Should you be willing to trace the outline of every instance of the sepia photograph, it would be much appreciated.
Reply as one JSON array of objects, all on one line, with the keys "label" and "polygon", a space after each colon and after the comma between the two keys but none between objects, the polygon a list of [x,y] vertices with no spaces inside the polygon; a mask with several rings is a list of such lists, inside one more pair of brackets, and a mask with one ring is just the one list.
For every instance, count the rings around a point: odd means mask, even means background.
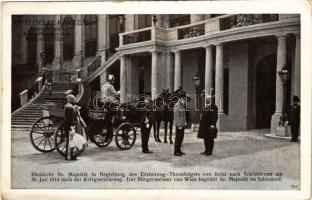
[{"label": "sepia photograph", "polygon": [[[311,163],[303,164],[302,158],[311,153],[310,115],[303,115],[310,107],[311,85],[302,84],[302,51],[303,16],[299,9],[289,12],[282,11],[244,12],[214,12],[210,9],[206,12],[176,12],[162,13],[152,9],[145,13],[133,11],[127,12],[115,4],[115,9],[82,13],[73,9],[69,12],[51,13],[12,13],[7,15],[10,37],[10,52],[8,59],[10,73],[1,78],[11,87],[5,87],[10,95],[5,110],[11,116],[6,131],[10,145],[8,151],[10,190],[35,189],[101,189],[159,191],[166,190],[195,191],[232,191],[281,191],[300,192],[310,184]],[[309,67],[312,61],[306,59],[304,65]],[[308,84],[312,78],[305,76]],[[304,179],[306,167],[310,168]]]}]

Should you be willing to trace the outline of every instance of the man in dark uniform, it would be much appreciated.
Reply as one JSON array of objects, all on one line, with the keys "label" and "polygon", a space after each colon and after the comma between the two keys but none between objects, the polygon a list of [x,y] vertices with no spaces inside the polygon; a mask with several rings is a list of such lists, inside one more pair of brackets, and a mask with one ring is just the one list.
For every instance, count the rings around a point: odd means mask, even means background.
[{"label": "man in dark uniform", "polygon": [[145,107],[144,114],[141,115],[141,123],[142,121],[141,130],[142,153],[153,153],[153,151],[150,151],[148,147],[148,145],[150,134],[151,129],[153,124],[152,121],[151,117],[152,113],[151,109],[152,103],[150,95],[150,93],[146,93],[146,99],[144,103],[146,105]]},{"label": "man in dark uniform", "polygon": [[293,96],[293,105],[291,107],[289,114],[289,121],[291,128],[291,138],[290,142],[297,142],[298,140],[299,133],[300,119],[300,106],[299,104],[300,100],[298,96]]},{"label": "man in dark uniform", "polygon": [[181,149],[183,140],[184,138],[184,130],[187,124],[186,121],[186,94],[182,92],[179,96],[180,96],[179,100],[178,101],[174,106],[174,123],[176,127],[176,132],[174,146],[174,155],[176,156],[180,156],[184,154],[185,154]]},{"label": "man in dark uniform", "polygon": [[205,151],[200,154],[208,155],[206,156],[212,155],[214,144],[214,140],[217,136],[217,132],[216,123],[218,119],[218,109],[214,102],[212,98],[207,98],[206,101],[206,105],[200,119],[200,123],[198,133],[198,138],[203,138],[204,140]]}]

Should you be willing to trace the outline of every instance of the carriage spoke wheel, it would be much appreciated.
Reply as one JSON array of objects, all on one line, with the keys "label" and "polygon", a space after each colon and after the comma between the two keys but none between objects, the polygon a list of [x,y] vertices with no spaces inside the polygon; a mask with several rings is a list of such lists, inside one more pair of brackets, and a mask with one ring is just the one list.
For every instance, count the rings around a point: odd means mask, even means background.
[{"label": "carriage spoke wheel", "polygon": [[44,153],[53,151],[55,148],[54,138],[54,134],[56,127],[55,127],[58,120],[58,118],[50,117],[43,117],[35,121],[31,128],[30,133],[30,140],[33,147],[37,150]]},{"label": "carriage spoke wheel", "polygon": [[99,147],[105,147],[109,145],[112,141],[113,137],[113,132],[109,137],[108,130],[103,127],[104,128],[100,128],[100,129],[95,131],[92,136],[93,138],[93,142]]},{"label": "carriage spoke wheel", "polygon": [[115,142],[118,147],[123,150],[127,150],[131,148],[134,144],[136,139],[136,133],[135,129],[133,125],[129,123],[123,123],[117,128],[115,138]]},{"label": "carriage spoke wheel", "polygon": [[66,154],[66,149],[67,139],[68,139],[65,131],[64,124],[63,122],[57,129],[55,132],[55,146],[57,151],[63,156],[67,155]]},{"label": "carriage spoke wheel", "polygon": [[[55,140],[55,145],[57,152],[61,154],[61,155],[65,157],[66,155],[66,147],[68,138],[66,133],[64,123],[63,123],[59,125],[55,132],[55,137],[54,142]],[[78,156],[82,153],[83,149],[81,150],[76,152],[73,156]]]}]

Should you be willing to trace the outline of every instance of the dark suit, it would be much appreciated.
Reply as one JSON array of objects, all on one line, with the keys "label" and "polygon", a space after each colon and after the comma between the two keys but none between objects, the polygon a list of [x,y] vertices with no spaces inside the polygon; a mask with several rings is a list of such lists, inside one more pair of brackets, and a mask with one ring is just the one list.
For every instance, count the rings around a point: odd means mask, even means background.
[{"label": "dark suit", "polygon": [[291,128],[291,141],[297,141],[298,139],[299,134],[300,118],[300,105],[296,104],[293,104],[291,107],[289,114],[289,121]]},{"label": "dark suit", "polygon": [[141,132],[142,152],[144,153],[149,152],[150,152],[148,146],[148,145],[150,134],[151,129],[153,125],[152,116],[152,112],[149,111],[150,107],[149,104],[146,102],[142,103],[144,104],[148,104],[148,105],[146,108],[148,109],[143,112],[140,113]]},{"label": "dark suit", "polygon": [[211,126],[216,127],[216,123],[218,119],[218,109],[216,105],[208,105],[210,106],[206,107],[201,116],[199,128],[198,133],[198,138],[203,138],[204,140],[205,148],[205,152],[203,153],[210,155],[212,154],[214,145],[214,138],[216,138],[217,134],[211,131]]}]

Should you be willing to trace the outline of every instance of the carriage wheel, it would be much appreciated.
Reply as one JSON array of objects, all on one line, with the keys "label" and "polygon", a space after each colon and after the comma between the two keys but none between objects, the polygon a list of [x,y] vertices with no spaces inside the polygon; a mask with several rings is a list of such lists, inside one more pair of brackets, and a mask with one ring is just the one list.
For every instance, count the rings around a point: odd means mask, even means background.
[{"label": "carriage wheel", "polygon": [[[65,126],[64,128],[65,123],[63,123],[59,125],[55,132],[55,137],[54,142],[55,140],[55,145],[57,152],[61,154],[61,155],[65,157],[66,155],[66,148],[67,138],[68,140],[65,130]],[[73,156],[78,156],[85,150],[83,149],[79,151]]]},{"label": "carriage wheel", "polygon": [[136,133],[135,128],[132,124],[128,123],[123,123],[117,128],[115,138],[115,142],[118,147],[123,150],[127,150],[131,148],[134,144],[136,139]]},{"label": "carriage wheel", "polygon": [[66,133],[64,127],[64,123],[62,123],[57,129],[55,132],[55,146],[57,151],[63,156],[67,155],[66,154],[66,144],[67,140]]},{"label": "carriage wheel", "polygon": [[104,128],[106,127],[101,127],[100,129],[96,130],[95,131],[91,137],[93,137],[93,142],[99,147],[105,147],[109,145],[112,141],[113,137],[109,137],[107,130],[107,129]]},{"label": "carriage wheel", "polygon": [[31,128],[30,133],[30,140],[33,147],[37,150],[44,153],[48,152],[52,152],[55,148],[54,141],[54,134],[58,118],[54,117],[50,117],[46,116],[48,117],[43,117],[35,121]]}]

